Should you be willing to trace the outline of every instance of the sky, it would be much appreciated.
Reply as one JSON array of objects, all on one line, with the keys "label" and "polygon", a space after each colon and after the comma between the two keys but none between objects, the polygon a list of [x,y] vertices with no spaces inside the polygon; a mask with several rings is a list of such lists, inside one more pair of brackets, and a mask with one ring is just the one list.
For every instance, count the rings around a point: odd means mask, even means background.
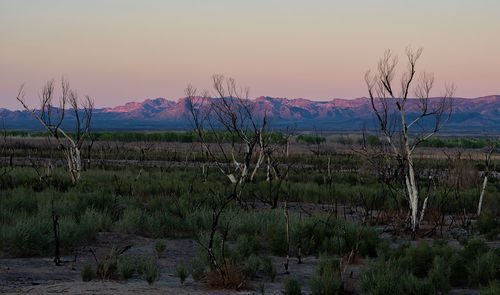
[{"label": "sky", "polygon": [[185,87],[189,83],[200,89],[210,88],[212,74],[222,74],[235,78],[240,85],[250,88],[250,97],[266,96],[323,100],[368,96],[363,77],[366,70],[375,68],[378,59],[388,48],[403,56],[406,45],[425,48],[417,69],[435,73],[437,96],[445,83],[453,82],[457,86],[456,97],[476,97],[500,93],[500,1],[496,0],[419,0],[365,0],[336,1],[332,0],[214,0],[144,1],[114,0],[32,0],[0,0],[0,108],[20,109],[19,103],[15,99],[19,86],[25,83],[27,103],[37,105],[40,90],[47,80],[65,77],[81,95],[91,95],[98,107],[119,105],[127,102],[159,97],[175,99],[183,96]]}]

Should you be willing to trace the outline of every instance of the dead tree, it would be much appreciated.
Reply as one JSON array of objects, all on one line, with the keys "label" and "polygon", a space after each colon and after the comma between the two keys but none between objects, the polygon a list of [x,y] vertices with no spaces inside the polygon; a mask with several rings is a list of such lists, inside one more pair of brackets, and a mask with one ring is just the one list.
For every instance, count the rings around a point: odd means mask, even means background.
[{"label": "dead tree", "polygon": [[[93,100],[88,96],[81,102],[76,90],[71,90],[69,84],[66,80],[62,79],[61,84],[61,96],[59,100],[59,107],[54,107],[53,102],[55,94],[55,84],[53,80],[46,83],[40,96],[40,109],[38,110],[29,108],[25,101],[25,97],[24,84],[20,88],[16,98],[22,105],[26,111],[30,112],[48,132],[50,136],[56,140],[59,150],[62,152],[67,163],[68,169],[73,183],[77,183],[80,178],[82,169],[81,156],[80,150],[84,140],[88,134],[94,108]],[[68,111],[73,113],[75,126],[73,128],[74,136],[62,129],[63,122]],[[65,110],[67,105],[69,105],[69,110]]]},{"label": "dead tree", "polygon": [[490,168],[492,155],[494,152],[496,148],[496,141],[487,139],[487,145],[485,149],[485,161],[484,176],[482,185],[478,204],[477,215],[478,216],[481,214],[483,199],[487,184],[489,175],[490,173]]},{"label": "dead tree", "polygon": [[[418,225],[419,199],[417,185],[417,179],[414,168],[413,153],[418,145],[431,137],[444,127],[451,116],[452,110],[452,97],[454,90],[454,85],[446,86],[445,92],[441,98],[431,98],[430,94],[434,84],[434,75],[423,72],[420,76],[416,77],[416,64],[422,53],[422,48],[414,50],[408,46],[406,53],[408,63],[406,72],[401,76],[399,93],[395,80],[398,59],[390,50],[386,51],[383,57],[378,61],[378,72],[374,76],[368,71],[365,75],[365,80],[370,97],[372,108],[377,120],[378,126],[391,148],[393,154],[398,160],[403,162],[405,167],[405,185],[407,189],[410,213],[411,228],[414,233]],[[408,98],[412,89],[417,99],[413,100]]]},{"label": "dead tree", "polygon": [[204,150],[219,172],[227,178],[233,187],[232,198],[236,199],[242,205],[242,192],[247,182],[254,179],[265,158],[265,151],[268,144],[264,136],[267,129],[268,121],[265,113],[260,117],[256,114],[248,97],[248,89],[242,89],[238,87],[234,79],[226,78],[221,75],[213,75],[213,87],[217,98],[209,97],[207,90],[200,97],[194,87],[188,86],[185,91],[187,97],[188,119],[191,125],[192,132],[196,134]]},{"label": "dead tree", "polygon": [[209,257],[212,269],[214,270],[222,281],[224,285],[228,284],[229,275],[228,262],[226,258],[226,252],[225,250],[227,237],[229,232],[232,219],[234,216],[229,218],[223,225],[223,230],[220,232],[222,240],[220,245],[216,245],[216,240],[222,217],[225,211],[230,204],[232,200],[217,192],[210,190],[209,206],[211,210],[211,218],[210,229],[208,232],[208,241],[197,240],[198,244],[206,251]]}]

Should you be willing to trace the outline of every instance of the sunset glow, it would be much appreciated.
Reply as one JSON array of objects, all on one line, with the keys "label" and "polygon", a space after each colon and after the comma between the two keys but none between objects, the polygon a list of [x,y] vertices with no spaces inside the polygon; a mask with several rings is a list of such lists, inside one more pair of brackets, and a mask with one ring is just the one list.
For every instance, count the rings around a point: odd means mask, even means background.
[{"label": "sunset glow", "polygon": [[425,48],[420,67],[434,73],[437,78],[436,95],[444,82],[451,81],[458,86],[456,97],[474,97],[500,93],[500,17],[500,1],[486,1],[292,1],[123,1],[0,1],[0,108],[19,108],[15,95],[20,84],[26,83],[29,104],[37,101],[36,94],[46,80],[64,75],[80,93],[93,96],[97,106],[114,106],[129,101],[141,101],[147,98],[164,97],[171,99],[182,97],[186,85],[190,83],[200,88],[209,88],[211,74],[220,73],[234,77],[238,82],[251,88],[251,97],[267,96],[324,100],[334,98],[354,98],[368,95],[362,76],[367,69],[375,67],[378,58],[387,47],[402,53],[406,45],[421,46]]}]

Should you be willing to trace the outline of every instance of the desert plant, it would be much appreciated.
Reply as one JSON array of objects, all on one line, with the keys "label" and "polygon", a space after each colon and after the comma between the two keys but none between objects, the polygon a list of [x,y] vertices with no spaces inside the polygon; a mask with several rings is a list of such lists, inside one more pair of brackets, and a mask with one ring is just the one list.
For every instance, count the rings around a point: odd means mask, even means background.
[{"label": "desert plant", "polygon": [[189,274],[188,270],[185,265],[181,264],[178,264],[176,268],[176,275],[179,279],[182,286],[183,285],[185,281]]},{"label": "desert plant", "polygon": [[270,279],[270,281],[274,281],[275,278],[277,273],[276,270],[276,268],[272,261],[273,260],[269,257],[267,256],[263,258],[262,259],[262,268],[264,275]]},{"label": "desert plant", "polygon": [[486,212],[482,212],[477,221],[476,224],[475,224],[481,234],[483,234],[490,240],[494,239],[500,232],[500,222],[497,221],[493,216]]},{"label": "desert plant", "polygon": [[164,239],[158,239],[155,241],[154,248],[158,258],[160,258],[161,254],[165,251],[166,247],[166,240]]},{"label": "desert plant", "polygon": [[239,257],[239,259],[244,260],[248,258],[255,250],[257,248],[255,240],[247,235],[240,235],[237,240],[236,254],[237,252]]},{"label": "desert plant", "polygon": [[436,295],[437,293],[436,289],[433,284],[429,279],[420,279],[410,273],[407,273],[406,277],[402,278],[401,282],[400,282],[403,294],[410,295]]},{"label": "desert plant", "polygon": [[470,260],[473,260],[485,253],[489,250],[489,248],[485,242],[479,238],[478,237],[474,237],[469,240],[466,245],[462,253],[464,257],[465,257]]},{"label": "desert plant", "polygon": [[190,267],[189,271],[192,277],[195,281],[198,281],[205,277],[205,265],[199,257],[195,257],[197,258],[192,259],[190,263]]},{"label": "desert plant", "polygon": [[144,227],[147,225],[145,212],[138,208],[132,208],[125,211],[122,217],[117,224],[118,230],[125,233],[136,234],[144,234],[146,228]]},{"label": "desert plant", "polygon": [[426,277],[428,272],[432,265],[433,261],[433,255],[431,247],[425,242],[421,242],[415,247],[411,247],[406,250],[406,255],[409,260],[410,264],[409,265],[413,274],[420,278]]},{"label": "desert plant", "polygon": [[451,271],[450,264],[443,257],[437,256],[433,259],[433,264],[429,272],[428,277],[430,281],[431,281],[435,288],[443,293],[447,293],[451,288],[450,281]]},{"label": "desert plant", "polygon": [[82,269],[81,274],[82,280],[85,282],[91,281],[93,278],[94,272],[93,274],[92,266],[89,264],[85,264]]},{"label": "desert plant", "polygon": [[387,262],[380,259],[370,262],[362,269],[361,286],[365,294],[372,295],[397,295],[403,293],[401,283],[402,276],[406,273],[399,260],[390,259]]},{"label": "desert plant", "polygon": [[326,295],[339,294],[342,289],[342,281],[340,273],[340,259],[329,258],[331,259],[322,259],[314,275],[309,279],[309,285],[313,295]]},{"label": "desert plant", "polygon": [[500,255],[491,250],[478,257],[472,265],[472,272],[471,270],[472,282],[476,285],[481,285],[483,286],[488,285],[489,282],[500,276]]},{"label": "desert plant", "polygon": [[245,271],[245,276],[252,279],[253,278],[255,277],[261,265],[261,261],[258,257],[251,255],[246,262]]},{"label": "desert plant", "polygon": [[105,259],[97,261],[97,275],[102,279],[110,279],[113,275],[117,269],[118,259],[120,255],[120,251],[116,248],[112,248],[109,255],[105,257]]},{"label": "desert plant", "polygon": [[150,285],[154,283],[159,277],[160,273],[160,268],[159,266],[153,257],[148,257],[150,258],[145,259],[140,266],[140,273],[143,277]]},{"label": "desert plant", "polygon": [[484,295],[496,295],[500,294],[500,283],[497,281],[491,281],[487,287],[485,287],[481,288],[481,294]]},{"label": "desert plant", "polygon": [[458,254],[454,254],[450,260],[450,282],[452,286],[462,286],[468,284],[469,272],[468,263],[467,259],[462,255]]},{"label": "desert plant", "polygon": [[118,272],[122,278],[127,280],[127,279],[131,278],[136,271],[137,269],[137,260],[135,257],[129,256],[122,256],[118,258],[117,264],[117,268]]},{"label": "desert plant", "polygon": [[393,254],[393,251],[390,246],[389,242],[385,241],[384,241],[380,243],[379,244],[376,249],[377,256],[386,260],[390,258]]},{"label": "desert plant", "polygon": [[295,278],[291,277],[286,279],[285,279],[283,283],[284,287],[284,295],[300,295],[302,294],[301,287],[299,283]]}]

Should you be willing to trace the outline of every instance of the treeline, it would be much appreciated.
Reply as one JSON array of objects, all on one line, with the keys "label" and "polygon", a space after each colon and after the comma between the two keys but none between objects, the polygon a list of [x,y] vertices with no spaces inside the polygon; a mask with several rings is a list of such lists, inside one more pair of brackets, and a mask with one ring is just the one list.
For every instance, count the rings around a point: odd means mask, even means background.
[{"label": "treeline", "polygon": [[296,141],[299,143],[314,144],[318,144],[326,142],[326,137],[322,136],[316,136],[304,135],[300,135],[296,137]]},{"label": "treeline", "polygon": [[[164,132],[93,132],[90,134],[91,140],[98,141],[110,141],[133,142],[143,141],[146,142],[182,142],[186,143],[193,142],[199,142],[200,140],[198,134],[191,132],[178,132],[166,131]],[[224,131],[209,131],[204,138],[209,142],[232,142],[232,137],[231,133]],[[46,137],[50,134],[46,132],[39,132],[31,133],[24,131],[4,131],[1,133],[5,136],[24,137]],[[268,136],[271,143],[276,144],[285,144],[287,139],[286,135],[281,132],[270,132],[265,135]],[[67,133],[70,137],[75,138],[77,134],[73,133]],[[234,139],[238,142],[238,137]]]},{"label": "treeline", "polygon": [[[163,132],[92,132],[91,136],[94,141],[113,141],[132,142],[136,141],[157,142],[182,142],[186,143],[193,142],[199,142],[199,136],[192,132],[179,132],[165,131]],[[488,145],[489,139],[463,138],[430,138],[420,144],[421,147],[450,148],[460,147],[470,149],[477,149],[484,148]],[[294,138],[297,143],[314,144],[326,143],[328,141],[341,144],[352,144],[361,143],[362,139],[360,136],[333,136],[327,139],[325,136],[303,135],[299,135]],[[26,137],[45,137],[49,135],[47,132],[38,132],[30,133],[26,131],[17,131],[10,130],[1,132],[3,136]],[[209,132],[207,138],[208,142],[231,142],[231,133],[224,131],[217,131],[215,132]],[[275,144],[281,143],[282,144],[286,143],[287,138],[284,133],[278,131],[266,133],[271,142]],[[373,146],[380,145],[383,141],[375,135],[368,135],[366,138],[366,144]],[[495,147],[500,148],[500,140],[494,140]],[[75,137],[75,133],[70,133],[70,136]]]},{"label": "treeline", "polygon": [[[463,138],[447,138],[449,139],[441,138],[431,138],[421,143],[421,147],[435,147],[440,148],[444,147],[451,148],[458,147],[470,149],[474,149],[485,148],[491,140],[487,139]],[[500,148],[500,140],[493,140],[495,147]]]}]

